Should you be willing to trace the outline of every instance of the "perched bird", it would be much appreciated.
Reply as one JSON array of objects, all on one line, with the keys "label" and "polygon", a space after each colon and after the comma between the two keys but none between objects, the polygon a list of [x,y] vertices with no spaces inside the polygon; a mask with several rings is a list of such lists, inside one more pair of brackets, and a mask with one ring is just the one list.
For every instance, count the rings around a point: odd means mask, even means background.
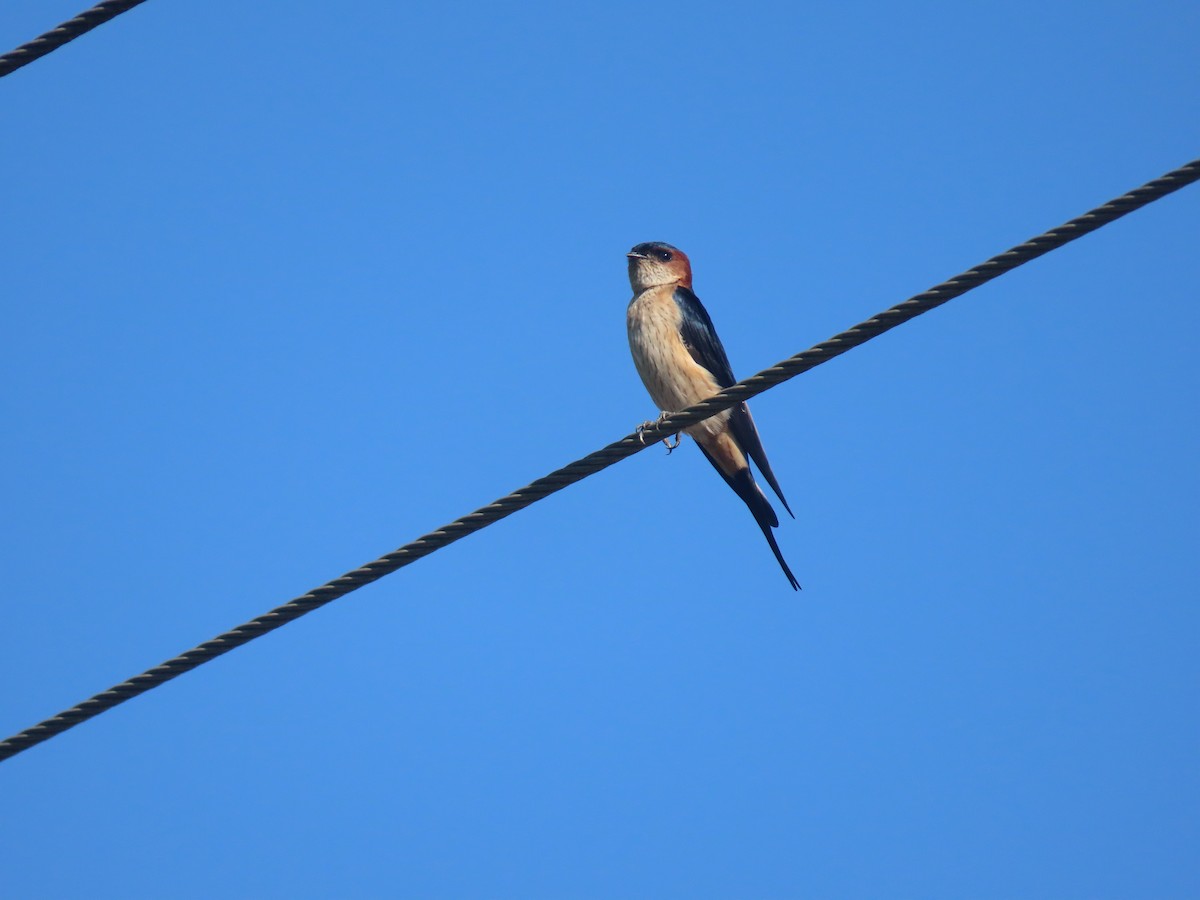
[{"label": "perched bird", "polygon": [[[629,275],[634,295],[627,309],[628,336],[635,365],[653,401],[666,413],[678,412],[713,395],[736,382],[725,351],[706,310],[692,290],[692,276],[689,258],[681,250],[662,242],[639,243],[627,254]],[[748,468],[750,457],[789,513],[793,515],[773,473],[747,405],[742,403],[685,430],[698,444],[703,454],[750,510],[794,590],[801,588],[783,557],[772,531],[779,523],[777,515]]]}]

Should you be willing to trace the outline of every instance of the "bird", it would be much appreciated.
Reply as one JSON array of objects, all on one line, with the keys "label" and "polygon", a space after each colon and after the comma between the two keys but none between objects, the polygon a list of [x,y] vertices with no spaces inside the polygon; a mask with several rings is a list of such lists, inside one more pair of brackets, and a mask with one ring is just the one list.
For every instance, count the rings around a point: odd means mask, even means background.
[{"label": "bird", "polygon": [[[635,366],[649,394],[664,416],[691,406],[736,383],[728,358],[708,313],[692,289],[691,262],[685,253],[672,245],[657,241],[636,244],[627,254],[629,276],[634,295],[627,308],[628,337]],[[790,515],[795,518],[773,472],[747,404],[743,402],[684,430],[696,442],[703,454],[752,513],[793,590],[801,588],[783,556],[772,530],[780,525],[778,516],[748,467],[751,459]]]}]

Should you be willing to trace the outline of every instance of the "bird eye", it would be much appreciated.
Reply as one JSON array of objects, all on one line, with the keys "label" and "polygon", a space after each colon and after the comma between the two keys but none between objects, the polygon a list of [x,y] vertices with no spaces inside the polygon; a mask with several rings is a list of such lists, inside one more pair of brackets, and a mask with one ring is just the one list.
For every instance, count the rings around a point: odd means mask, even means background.
[{"label": "bird eye", "polygon": [[669,262],[672,258],[672,254],[668,251],[664,250],[660,250],[657,254],[658,258],[663,262]]}]

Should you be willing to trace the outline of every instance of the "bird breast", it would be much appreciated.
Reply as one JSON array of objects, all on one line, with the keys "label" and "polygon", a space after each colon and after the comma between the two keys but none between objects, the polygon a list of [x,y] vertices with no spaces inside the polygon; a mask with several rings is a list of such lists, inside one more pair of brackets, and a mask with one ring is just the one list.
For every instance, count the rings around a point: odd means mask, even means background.
[{"label": "bird breast", "polygon": [[[630,346],[635,365],[646,388],[654,402],[665,412],[678,412],[717,393],[720,389],[712,374],[693,360],[680,335],[681,313],[673,297],[674,285],[666,285],[648,289],[633,298],[627,310],[627,323]],[[686,430],[692,437],[713,436],[723,431],[730,414],[726,411]]]}]

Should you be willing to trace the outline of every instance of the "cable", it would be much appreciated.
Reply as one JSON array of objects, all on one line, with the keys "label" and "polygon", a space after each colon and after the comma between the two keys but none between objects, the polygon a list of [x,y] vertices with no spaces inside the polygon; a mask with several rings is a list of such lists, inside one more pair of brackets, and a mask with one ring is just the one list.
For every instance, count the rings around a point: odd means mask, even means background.
[{"label": "cable", "polygon": [[157,666],[123,682],[0,743],[0,762],[255,639],[456,541],[486,527],[677,432],[821,364],[964,293],[1200,179],[1199,158],[1085,214],[998,255],[823,342],[720,392],[711,398],[573,462],[500,499]]},{"label": "cable", "polygon": [[105,0],[36,38],[0,56],[0,77],[7,75],[43,56],[144,2],[146,0]]}]

